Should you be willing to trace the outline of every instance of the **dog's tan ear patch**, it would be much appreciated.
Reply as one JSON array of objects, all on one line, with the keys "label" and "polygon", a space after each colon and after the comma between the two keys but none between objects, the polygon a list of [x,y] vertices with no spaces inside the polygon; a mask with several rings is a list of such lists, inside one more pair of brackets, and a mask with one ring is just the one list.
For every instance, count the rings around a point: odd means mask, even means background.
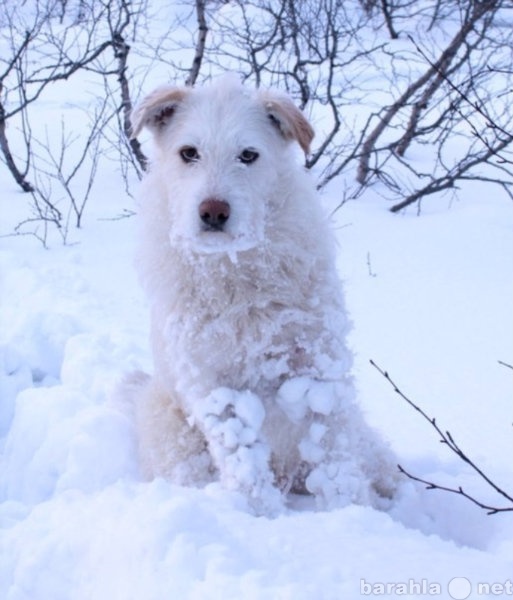
[{"label": "dog's tan ear patch", "polygon": [[148,95],[133,111],[131,115],[131,139],[135,138],[146,125],[153,133],[157,133],[165,127],[172,117],[177,107],[185,98],[188,94],[190,90],[183,87],[171,87],[167,86],[158,88]]},{"label": "dog's tan ear patch", "polygon": [[299,144],[305,154],[309,154],[311,142],[315,134],[313,128],[300,110],[288,96],[277,94],[273,92],[266,91],[262,94],[266,110],[270,119],[279,130],[285,139],[295,139]]}]

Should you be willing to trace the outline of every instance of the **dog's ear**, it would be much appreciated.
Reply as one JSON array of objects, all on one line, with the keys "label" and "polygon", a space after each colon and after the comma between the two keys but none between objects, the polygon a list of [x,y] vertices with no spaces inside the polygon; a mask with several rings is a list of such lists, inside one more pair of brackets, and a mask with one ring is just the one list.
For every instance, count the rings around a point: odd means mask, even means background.
[{"label": "dog's ear", "polygon": [[297,141],[305,154],[309,154],[311,142],[314,136],[314,130],[303,114],[288,96],[268,91],[261,92],[262,96],[268,116],[273,125],[277,128],[285,139],[293,139]]},{"label": "dog's ear", "polygon": [[177,107],[185,98],[188,94],[190,90],[184,87],[171,87],[167,86],[158,88],[151,93],[138,104],[130,116],[131,122],[131,138],[134,139],[146,125],[154,134],[162,130],[168,123],[172,117]]}]

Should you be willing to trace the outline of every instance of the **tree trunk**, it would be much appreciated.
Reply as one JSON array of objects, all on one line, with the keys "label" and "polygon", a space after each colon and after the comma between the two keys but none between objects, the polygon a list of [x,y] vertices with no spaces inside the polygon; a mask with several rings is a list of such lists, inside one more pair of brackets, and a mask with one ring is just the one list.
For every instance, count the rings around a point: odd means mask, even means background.
[{"label": "tree trunk", "polygon": [[6,134],[6,122],[4,116],[6,111],[0,102],[0,148],[4,157],[6,165],[13,176],[16,182],[24,192],[33,192],[34,188],[32,184],[26,180],[25,176],[18,168],[11,153],[8,140]]}]

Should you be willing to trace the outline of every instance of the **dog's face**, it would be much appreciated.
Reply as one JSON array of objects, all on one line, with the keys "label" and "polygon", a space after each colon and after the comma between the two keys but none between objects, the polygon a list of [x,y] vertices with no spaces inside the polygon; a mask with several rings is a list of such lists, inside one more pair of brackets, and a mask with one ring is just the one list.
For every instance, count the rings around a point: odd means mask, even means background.
[{"label": "dog's face", "polygon": [[313,130],[302,114],[287,97],[268,91],[246,91],[240,84],[225,80],[209,87],[199,88],[159,88],[142,101],[132,115],[133,136],[137,135],[145,125],[152,131],[156,145],[156,154],[152,168],[166,187],[169,213],[169,233],[171,242],[202,252],[237,251],[256,247],[264,238],[266,226],[279,206],[296,165],[289,148],[290,142],[296,140],[306,154],[313,136]]}]

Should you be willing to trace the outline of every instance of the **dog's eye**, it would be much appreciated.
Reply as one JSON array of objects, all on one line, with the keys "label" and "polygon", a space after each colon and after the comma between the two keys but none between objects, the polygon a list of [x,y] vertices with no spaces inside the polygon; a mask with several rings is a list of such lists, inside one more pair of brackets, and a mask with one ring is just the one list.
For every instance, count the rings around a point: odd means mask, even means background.
[{"label": "dog's eye", "polygon": [[254,162],[258,159],[259,155],[259,153],[254,150],[250,149],[244,149],[241,153],[238,158],[238,160],[244,164],[250,164]]},{"label": "dog's eye", "polygon": [[179,152],[180,156],[185,163],[189,163],[199,161],[200,157],[198,150],[192,146],[186,146],[182,148]]}]

